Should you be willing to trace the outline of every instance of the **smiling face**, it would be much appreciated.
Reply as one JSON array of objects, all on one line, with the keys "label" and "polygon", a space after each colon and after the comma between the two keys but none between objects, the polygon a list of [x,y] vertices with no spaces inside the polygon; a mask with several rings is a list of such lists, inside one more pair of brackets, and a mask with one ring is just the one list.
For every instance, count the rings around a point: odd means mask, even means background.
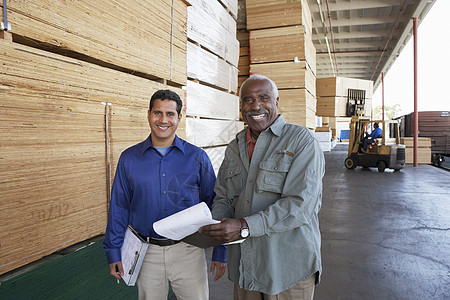
[{"label": "smiling face", "polygon": [[158,147],[166,147],[172,145],[175,137],[175,133],[179,123],[181,119],[181,113],[179,116],[176,110],[177,106],[176,102],[172,100],[166,100],[156,99],[153,106],[151,110],[148,111],[148,120],[151,130],[151,139],[153,146]]},{"label": "smiling face", "polygon": [[245,83],[240,92],[241,104],[241,111],[243,119],[248,125],[254,135],[259,136],[259,134],[270,126],[276,119],[278,115],[277,109],[279,98],[274,98],[271,84],[265,80],[250,80]]}]

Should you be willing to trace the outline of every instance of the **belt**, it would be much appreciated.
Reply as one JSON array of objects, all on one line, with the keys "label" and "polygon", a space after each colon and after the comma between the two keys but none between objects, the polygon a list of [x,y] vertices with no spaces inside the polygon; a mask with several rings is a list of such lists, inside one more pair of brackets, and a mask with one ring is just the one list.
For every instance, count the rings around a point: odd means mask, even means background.
[{"label": "belt", "polygon": [[152,244],[160,246],[168,246],[176,244],[180,242],[181,241],[177,241],[169,239],[161,239],[149,237],[144,236],[140,234],[139,235],[139,236],[150,244]]}]

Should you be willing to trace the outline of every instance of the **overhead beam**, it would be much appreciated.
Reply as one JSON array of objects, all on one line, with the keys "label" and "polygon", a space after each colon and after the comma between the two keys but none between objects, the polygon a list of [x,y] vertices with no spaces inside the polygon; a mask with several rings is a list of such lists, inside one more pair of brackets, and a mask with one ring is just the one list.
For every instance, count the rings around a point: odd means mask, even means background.
[{"label": "overhead beam", "polygon": [[[369,1],[361,0],[357,1],[353,0],[348,2],[329,3],[330,10],[331,12],[349,10],[369,9],[373,9],[389,7],[395,7],[393,6],[399,7],[399,1],[393,0],[377,0]],[[318,13],[319,11],[318,6],[313,4],[317,2],[315,0],[310,0],[309,5],[311,13]],[[414,1],[408,1],[412,3]]]}]

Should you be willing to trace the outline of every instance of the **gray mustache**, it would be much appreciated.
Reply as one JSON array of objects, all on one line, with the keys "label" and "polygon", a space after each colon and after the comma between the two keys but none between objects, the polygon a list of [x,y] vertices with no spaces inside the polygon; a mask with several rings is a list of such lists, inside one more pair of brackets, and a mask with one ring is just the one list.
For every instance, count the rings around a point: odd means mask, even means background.
[{"label": "gray mustache", "polygon": [[255,115],[264,114],[269,114],[269,111],[267,110],[261,110],[257,111],[252,111],[247,113],[246,115],[250,117]]}]

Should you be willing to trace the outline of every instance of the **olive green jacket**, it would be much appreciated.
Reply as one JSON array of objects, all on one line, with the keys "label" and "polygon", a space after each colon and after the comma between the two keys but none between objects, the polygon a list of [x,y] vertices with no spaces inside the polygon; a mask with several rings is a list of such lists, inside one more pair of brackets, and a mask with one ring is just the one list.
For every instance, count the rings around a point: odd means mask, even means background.
[{"label": "olive green jacket", "polygon": [[317,283],[319,282],[322,268],[320,250],[321,241],[318,216],[321,205],[322,191],[322,180],[324,173],[324,156],[318,142],[311,131],[303,127],[287,123],[280,114],[275,122],[259,135],[250,164],[246,138],[247,128],[237,134],[236,138],[227,147],[224,160],[220,168],[215,187],[216,196],[212,212],[215,219],[224,218],[245,218],[249,226],[250,236],[241,244],[228,246],[228,269],[229,279],[239,284],[242,289],[259,291],[266,294],[277,294],[318,272]]}]

